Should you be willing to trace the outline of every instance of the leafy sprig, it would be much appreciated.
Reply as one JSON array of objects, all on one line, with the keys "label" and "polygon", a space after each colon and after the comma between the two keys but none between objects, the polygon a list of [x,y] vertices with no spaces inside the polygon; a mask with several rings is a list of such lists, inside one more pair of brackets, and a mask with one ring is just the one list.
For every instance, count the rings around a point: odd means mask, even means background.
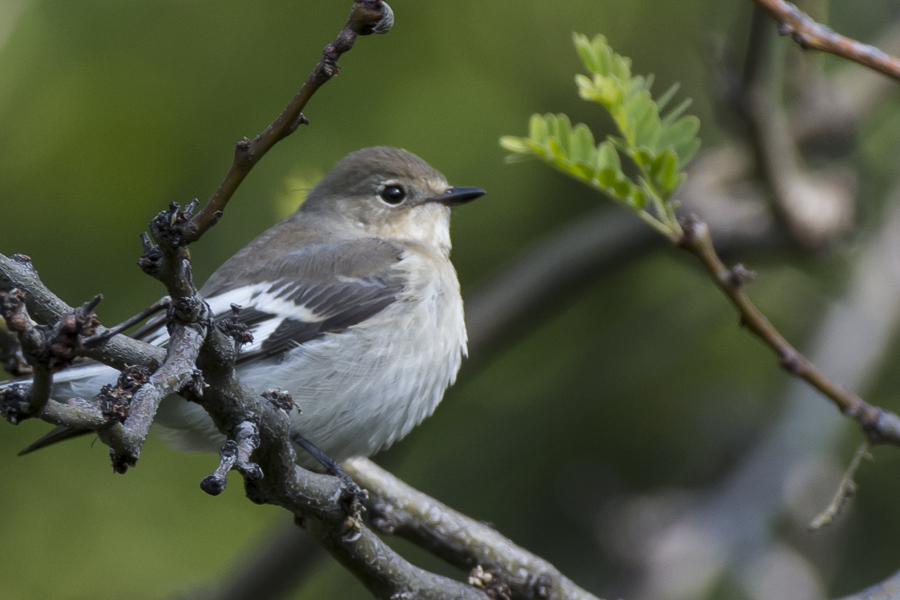
[{"label": "leafy sprig", "polygon": [[[699,149],[699,120],[693,116],[681,116],[691,103],[689,98],[664,115],[663,111],[679,89],[676,83],[655,101],[651,94],[652,76],[631,75],[631,60],[615,53],[601,34],[591,39],[581,34],[574,34],[574,44],[590,76],[578,74],[575,79],[581,98],[600,104],[609,114],[619,132],[597,144],[590,129],[584,124],[573,125],[565,114],[532,115],[527,138],[504,136],[499,143],[512,153],[511,161],[536,156],[569,175],[588,184],[635,211],[645,221],[675,242],[682,237],[682,231],[674,212],[677,204],[671,197],[685,178],[684,167]],[[623,157],[634,165],[634,175],[626,174],[622,166]]]}]

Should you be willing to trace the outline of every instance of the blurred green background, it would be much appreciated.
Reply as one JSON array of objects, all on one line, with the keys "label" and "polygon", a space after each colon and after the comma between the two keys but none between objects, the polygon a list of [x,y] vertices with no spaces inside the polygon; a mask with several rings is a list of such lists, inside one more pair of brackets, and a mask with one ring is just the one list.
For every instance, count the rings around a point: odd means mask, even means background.
[{"label": "blurred green background", "polygon": [[[591,591],[611,596],[628,587],[632,567],[605,542],[604,507],[618,498],[677,490],[703,490],[724,476],[777,416],[786,377],[763,347],[739,329],[732,309],[686,256],[668,248],[610,274],[524,328],[516,340],[464,373],[433,418],[377,460],[411,484],[475,518],[487,521]],[[152,215],[170,202],[207,197],[227,170],[235,140],[258,133],[279,113],[343,23],[351,2],[195,0],[0,0],[0,252],[29,254],[47,285],[73,305],[103,292],[100,318],[109,325],[138,311],[162,294],[161,286],[138,270],[139,235]],[[726,140],[708,90],[710,40],[743,35],[751,16],[751,2],[615,0],[393,2],[397,24],[389,35],[363,38],[341,59],[342,71],[306,108],[311,124],[275,148],[243,184],[221,223],[192,250],[199,282],[224,259],[300,202],[303,187],[353,149],[382,144],[407,148],[445,173],[452,184],[486,188],[489,196],[455,213],[453,258],[465,290],[471,290],[544,234],[596,208],[604,200],[538,163],[506,165],[497,140],[503,134],[523,135],[532,112],[564,112],[602,133],[608,121],[576,97],[572,76],[581,68],[571,42],[571,32],[604,33],[617,51],[633,58],[636,73],[655,73],[659,91],[678,80],[701,120],[705,148]],[[215,457],[178,455],[153,438],[128,476],[111,475],[105,447],[83,439],[20,459],[14,454],[49,426],[28,422],[18,427],[0,424],[0,599],[163,598],[202,587],[233,570],[245,551],[284,517],[279,510],[246,502],[238,479],[219,499],[206,496],[197,485],[215,466]],[[885,448],[858,478],[862,486],[818,575],[829,595],[845,594],[885,578],[900,566],[899,453]],[[802,347],[824,309],[845,290],[846,258],[842,250],[820,259],[773,253],[740,257],[760,273],[750,292],[771,320]],[[887,107],[852,157],[866,182],[864,202],[878,203],[893,175],[899,131],[896,110]],[[897,1],[840,1],[831,6],[831,24],[845,33],[870,38],[897,13]],[[328,562],[290,598],[367,598],[366,591],[337,565]],[[887,368],[868,400],[900,410],[896,369]],[[837,465],[847,463],[860,433],[847,424]],[[743,590],[723,579],[708,597],[741,599]],[[429,568],[455,573],[399,542],[399,549]],[[897,364],[897,348],[884,364]]]}]

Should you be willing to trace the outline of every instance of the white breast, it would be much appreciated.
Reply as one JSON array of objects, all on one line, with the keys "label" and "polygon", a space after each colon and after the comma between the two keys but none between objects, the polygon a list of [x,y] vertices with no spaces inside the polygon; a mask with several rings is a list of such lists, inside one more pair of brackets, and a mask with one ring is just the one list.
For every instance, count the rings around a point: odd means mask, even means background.
[{"label": "white breast", "polygon": [[[292,430],[302,435],[338,462],[352,456],[369,456],[397,441],[433,412],[447,388],[455,379],[466,349],[466,335],[461,297],[455,272],[447,260],[414,248],[398,264],[409,284],[399,299],[373,318],[337,333],[330,333],[293,349],[285,360],[260,362],[240,368],[241,378],[257,392],[276,387],[289,391],[301,412],[292,415]],[[188,451],[216,451],[224,440],[201,408],[177,398],[170,398],[164,402],[157,420],[159,434],[181,449]],[[300,453],[299,462],[305,466],[316,466],[316,462]]]}]

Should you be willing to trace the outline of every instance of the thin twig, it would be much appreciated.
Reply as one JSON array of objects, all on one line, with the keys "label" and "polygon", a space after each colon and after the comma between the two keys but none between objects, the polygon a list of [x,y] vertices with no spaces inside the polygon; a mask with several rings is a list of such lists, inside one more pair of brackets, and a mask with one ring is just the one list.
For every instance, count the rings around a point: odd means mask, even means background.
[{"label": "thin twig", "polygon": [[225,177],[201,211],[193,217],[184,232],[184,240],[188,243],[196,241],[220,219],[228,202],[249,172],[276,143],[293,133],[299,125],[309,123],[302,111],[315,92],[339,73],[337,62],[342,54],[352,49],[357,36],[388,32],[393,24],[393,14],[387,3],[380,0],[362,0],[354,3],[346,24],[331,43],[324,47],[322,57],[297,93],[275,121],[252,140],[245,138],[237,143],[232,164]]},{"label": "thin twig", "polygon": [[[808,472],[810,463],[835,452],[847,425],[821,400],[816,389],[793,377],[786,385],[781,412],[753,446],[745,450],[733,469],[692,502],[693,507],[642,541],[637,567],[643,573],[634,589],[626,589],[623,597],[664,599],[708,597],[713,583],[729,578],[746,582],[758,576],[757,560],[778,544],[774,538],[785,522],[784,490],[797,486],[797,472]],[[900,319],[900,270],[895,257],[900,256],[900,186],[896,186],[886,199],[886,211],[878,216],[878,231],[862,240],[849,265],[849,278],[841,295],[825,309],[808,344],[811,361],[853,389],[867,389],[890,364],[884,363],[896,341]],[[635,570],[635,562],[630,558],[628,567]],[[626,530],[629,523],[614,523]],[[869,598],[862,594],[853,600]]]},{"label": "thin twig", "polygon": [[133,316],[104,332],[83,340],[86,346],[97,345],[104,343],[116,335],[120,334],[139,323],[161,311],[168,309],[171,305],[171,299],[167,296],[151,305],[139,313]]},{"label": "thin twig", "polygon": [[782,367],[790,373],[804,380],[832,401],[845,415],[858,421],[872,444],[889,443],[900,445],[900,417],[893,413],[868,404],[850,390],[833,382],[789,343],[771,324],[752,302],[743,288],[752,274],[740,264],[729,270],[716,253],[706,224],[694,219],[683,219],[684,235],[678,245],[695,255],[703,264],[720,289],[727,295],[740,314],[742,325],[766,343],[778,356]]},{"label": "thin twig", "polygon": [[829,506],[821,513],[814,518],[808,527],[810,531],[818,530],[825,526],[833,524],[857,489],[857,485],[853,478],[864,460],[871,461],[873,457],[869,454],[870,444],[867,439],[859,448],[843,476],[838,488]]},{"label": "thin twig", "polygon": [[818,23],[795,6],[782,0],[753,0],[777,20],[779,24],[778,28],[781,35],[789,35],[802,49],[812,49],[836,55],[872,69],[900,81],[900,59],[889,55],[874,47],[840,35],[824,25]]}]

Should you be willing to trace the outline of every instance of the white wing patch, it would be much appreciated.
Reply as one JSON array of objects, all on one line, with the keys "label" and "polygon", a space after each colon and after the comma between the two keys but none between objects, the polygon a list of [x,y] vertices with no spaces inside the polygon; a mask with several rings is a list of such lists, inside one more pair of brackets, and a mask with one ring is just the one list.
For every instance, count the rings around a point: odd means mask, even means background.
[{"label": "white wing patch", "polygon": [[[249,331],[253,337],[253,342],[242,347],[242,353],[253,353],[261,351],[262,346],[284,321],[288,319],[308,323],[321,323],[328,317],[284,297],[296,289],[290,282],[274,282],[268,281],[234,289],[206,299],[211,311],[216,318],[230,314],[232,303],[244,309],[252,309],[270,315],[250,326]],[[148,333],[144,339],[149,343],[164,347],[169,342],[169,334],[163,321],[158,328]]]}]

